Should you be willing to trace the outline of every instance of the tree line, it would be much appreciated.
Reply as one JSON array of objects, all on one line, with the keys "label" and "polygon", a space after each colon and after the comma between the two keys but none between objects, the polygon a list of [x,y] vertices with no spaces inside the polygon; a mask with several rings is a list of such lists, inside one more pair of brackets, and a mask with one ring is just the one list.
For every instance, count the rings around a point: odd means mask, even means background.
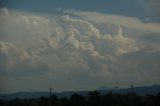
[{"label": "tree line", "polygon": [[137,94],[133,93],[122,94],[114,93],[112,91],[103,95],[99,94],[101,93],[97,91],[91,91],[93,92],[89,92],[87,96],[85,96],[78,94],[74,94],[67,98],[67,97],[58,98],[56,95],[53,95],[49,97],[45,97],[43,96],[39,98],[34,98],[24,99],[16,98],[12,100],[7,101],[1,100],[0,101],[0,106],[160,106],[160,93],[159,93],[156,95],[149,95],[141,96]]}]

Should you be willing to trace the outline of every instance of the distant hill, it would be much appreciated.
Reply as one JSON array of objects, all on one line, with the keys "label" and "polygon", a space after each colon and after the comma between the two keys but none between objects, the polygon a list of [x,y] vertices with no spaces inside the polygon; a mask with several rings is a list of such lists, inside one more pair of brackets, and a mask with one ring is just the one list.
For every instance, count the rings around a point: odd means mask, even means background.
[{"label": "distant hill", "polygon": [[[160,85],[155,85],[151,86],[148,86],[134,87],[134,93],[139,94],[137,95],[142,95],[143,96],[144,95],[148,95],[146,94],[151,95],[158,95],[156,94],[160,93]],[[126,94],[130,92],[131,92],[131,88],[127,88],[121,89],[123,88],[118,88],[116,89],[100,90],[101,94],[103,94],[107,93],[111,91],[114,93]]]},{"label": "distant hill", "polygon": [[[21,98],[38,98],[42,96],[48,97],[49,96],[49,92],[16,92],[18,93],[6,94],[0,94],[0,99],[6,100],[10,100],[16,98],[16,97]],[[160,85],[155,85],[153,86],[148,86],[134,87],[134,93],[138,94],[139,95],[148,95],[146,94],[151,95],[158,95],[156,94],[160,93]],[[73,94],[75,93],[80,94],[84,96],[87,96],[90,91],[71,91],[69,92],[53,93],[51,94],[58,96],[59,98],[64,97],[69,97]],[[102,95],[107,93],[111,91],[114,93],[126,94],[130,92],[131,92],[131,88],[127,88],[121,89],[123,88],[119,88],[115,89],[111,89],[97,90],[98,91],[102,94]]]}]

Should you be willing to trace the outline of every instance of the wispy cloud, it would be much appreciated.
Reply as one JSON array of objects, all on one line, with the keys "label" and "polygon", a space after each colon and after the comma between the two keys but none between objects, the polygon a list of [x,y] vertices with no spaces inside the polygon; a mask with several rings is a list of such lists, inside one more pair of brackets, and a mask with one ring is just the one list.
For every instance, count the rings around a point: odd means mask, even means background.
[{"label": "wispy cloud", "polygon": [[160,24],[158,23],[143,22],[138,19],[135,17],[131,17],[116,15],[109,15],[96,12],[90,12],[80,11],[68,10],[64,10],[64,13],[72,14],[76,15],[85,20],[87,20],[98,24],[103,23],[107,23],[105,24],[109,23],[112,24],[119,25],[129,28],[133,28],[141,30],[155,32],[160,33]]}]

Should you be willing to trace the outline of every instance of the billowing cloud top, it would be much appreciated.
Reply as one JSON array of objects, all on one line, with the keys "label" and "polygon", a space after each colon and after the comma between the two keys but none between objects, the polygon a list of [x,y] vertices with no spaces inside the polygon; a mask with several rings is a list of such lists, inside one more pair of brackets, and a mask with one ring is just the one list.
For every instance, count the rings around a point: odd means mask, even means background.
[{"label": "billowing cloud top", "polygon": [[8,92],[13,91],[33,89],[44,90],[48,89],[49,86],[53,86],[56,91],[69,90],[85,90],[94,89],[100,86],[128,86],[129,81],[132,80],[138,85],[151,84],[159,84],[160,54],[160,49],[159,45],[160,41],[160,24],[156,23],[146,23],[142,22],[136,18],[115,15],[111,15],[94,12],[90,12],[70,10],[61,10],[61,14],[47,15],[38,15],[24,12],[9,10],[6,8],[1,8],[0,11],[0,59],[0,76],[1,82],[6,87],[0,90],[2,91],[6,90]]}]

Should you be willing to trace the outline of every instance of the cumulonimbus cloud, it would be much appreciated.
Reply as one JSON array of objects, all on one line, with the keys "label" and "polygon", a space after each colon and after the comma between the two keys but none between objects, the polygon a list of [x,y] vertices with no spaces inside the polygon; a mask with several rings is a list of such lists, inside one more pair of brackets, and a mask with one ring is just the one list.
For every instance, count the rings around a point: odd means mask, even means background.
[{"label": "cumulonimbus cloud", "polygon": [[[158,29],[160,24],[150,23],[144,23],[137,19],[129,17],[120,16],[103,14],[99,13],[74,11],[67,11],[67,15],[56,15],[52,16],[38,15],[32,13],[20,12],[9,10],[3,7],[0,11],[0,24],[3,26],[0,26],[0,59],[1,57],[0,64],[1,62],[0,69],[3,70],[1,76],[12,76],[12,77],[25,75],[34,80],[34,76],[45,76],[42,78],[50,78],[55,80],[53,81],[59,81],[64,84],[65,82],[73,87],[81,87],[76,83],[83,83],[84,87],[88,87],[88,88],[100,86],[109,83],[113,82],[113,86],[116,81],[120,81],[119,85],[125,85],[124,78],[128,79],[130,78],[134,80],[140,75],[143,74],[142,76],[147,76],[142,83],[147,83],[147,81],[158,83],[158,76],[156,76],[157,71],[158,67],[158,64],[154,65],[154,60],[150,61],[145,59],[153,57],[159,58],[159,47],[151,42],[153,46],[147,47],[149,46],[139,40],[139,36],[141,36],[142,32],[147,33],[160,33]],[[150,65],[150,69],[152,69],[154,74],[150,74],[150,71],[145,72],[146,67],[145,64]],[[145,54],[145,57],[140,60],[141,63],[137,63],[140,57]],[[57,89],[61,89],[63,85],[59,83],[57,86]],[[127,35],[130,30],[135,33],[133,35]],[[136,54],[136,58],[135,63],[129,61],[133,61],[131,57],[135,57]],[[107,29],[113,29],[107,33]],[[140,76],[138,80],[143,80]],[[100,82],[98,83],[95,86],[95,82]],[[140,29],[141,33],[137,33]],[[138,64],[142,64],[141,68]],[[82,76],[84,80],[80,80]],[[149,57],[147,53],[150,53]]]}]

